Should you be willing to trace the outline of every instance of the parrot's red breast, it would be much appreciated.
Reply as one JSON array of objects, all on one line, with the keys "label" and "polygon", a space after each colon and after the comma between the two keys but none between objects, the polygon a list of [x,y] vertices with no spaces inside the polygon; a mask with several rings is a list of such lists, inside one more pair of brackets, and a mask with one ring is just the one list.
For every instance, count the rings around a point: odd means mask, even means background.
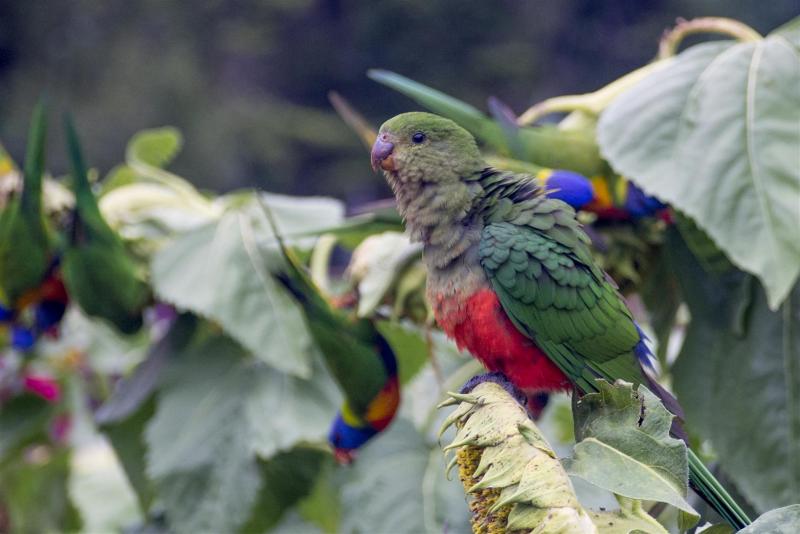
[{"label": "parrot's red breast", "polygon": [[460,349],[466,349],[481,361],[489,371],[502,373],[515,385],[526,393],[544,391],[563,391],[571,388],[570,381],[531,340],[518,331],[503,309],[496,294],[490,288],[483,288],[468,296],[456,295],[450,296],[432,295],[437,322],[446,334],[455,341]]}]

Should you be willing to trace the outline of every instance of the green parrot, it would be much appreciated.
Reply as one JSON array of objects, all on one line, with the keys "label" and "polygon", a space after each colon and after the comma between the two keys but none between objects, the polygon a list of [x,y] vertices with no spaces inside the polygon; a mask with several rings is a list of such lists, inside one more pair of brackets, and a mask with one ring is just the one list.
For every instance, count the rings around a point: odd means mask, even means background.
[{"label": "green parrot", "polygon": [[118,235],[111,229],[103,218],[89,183],[78,139],[72,122],[67,118],[65,124],[75,197],[75,209],[62,261],[63,278],[70,295],[88,315],[105,319],[122,332],[128,334],[136,332],[142,326],[142,312],[150,297],[147,285],[139,278],[135,263]]},{"label": "green parrot", "polygon": [[[400,400],[400,390],[396,357],[391,347],[372,322],[366,319],[355,319],[330,306],[279,236],[277,241],[286,266],[274,276],[293,296],[303,309],[309,329],[324,358],[327,366],[345,397],[344,402],[331,425],[328,437],[336,458],[340,463],[349,463],[353,458],[354,452],[376,435],[386,429],[396,414]],[[272,226],[276,229],[268,208],[263,206]]]},{"label": "green parrot", "polygon": [[[424,243],[423,257],[428,271],[427,294],[440,328],[462,348],[466,348],[491,371],[502,373],[525,394],[576,388],[580,393],[597,392],[596,379],[621,380],[650,387],[676,416],[682,416],[677,401],[648,375],[642,364],[649,361],[643,335],[614,284],[592,260],[588,238],[576,220],[574,210],[561,200],[548,197],[532,176],[494,170],[484,161],[472,135],[452,121],[429,113],[404,113],[383,124],[371,152],[372,167],[383,169],[412,239]],[[747,516],[690,450],[689,455],[690,481],[697,492],[736,528],[749,524]]]},{"label": "green parrot", "polygon": [[47,274],[53,255],[53,240],[44,214],[42,194],[45,153],[46,127],[45,107],[41,102],[34,110],[28,143],[22,190],[20,194],[14,194],[8,201],[0,216],[0,301],[11,310],[23,307],[29,295],[35,292]]}]

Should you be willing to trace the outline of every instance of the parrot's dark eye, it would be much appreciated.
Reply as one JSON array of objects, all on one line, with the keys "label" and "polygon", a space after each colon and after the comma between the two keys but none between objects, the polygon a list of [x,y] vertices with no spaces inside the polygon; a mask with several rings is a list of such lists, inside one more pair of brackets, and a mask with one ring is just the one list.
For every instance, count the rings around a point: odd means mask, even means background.
[{"label": "parrot's dark eye", "polygon": [[420,132],[417,132],[412,135],[411,139],[413,143],[418,144],[419,144],[425,141],[426,137],[424,133]]}]

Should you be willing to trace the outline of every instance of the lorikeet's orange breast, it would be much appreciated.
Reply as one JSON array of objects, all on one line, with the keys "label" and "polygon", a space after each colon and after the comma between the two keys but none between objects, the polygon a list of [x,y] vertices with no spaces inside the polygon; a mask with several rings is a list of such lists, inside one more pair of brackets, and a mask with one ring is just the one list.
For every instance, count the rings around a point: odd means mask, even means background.
[{"label": "lorikeet's orange breast", "polygon": [[460,349],[466,349],[483,363],[489,371],[501,372],[513,383],[525,392],[552,391],[568,390],[571,386],[569,380],[531,340],[518,331],[503,309],[495,293],[490,288],[483,288],[469,296],[454,295],[450,296],[432,295],[434,312],[438,323],[448,336],[454,340]]}]

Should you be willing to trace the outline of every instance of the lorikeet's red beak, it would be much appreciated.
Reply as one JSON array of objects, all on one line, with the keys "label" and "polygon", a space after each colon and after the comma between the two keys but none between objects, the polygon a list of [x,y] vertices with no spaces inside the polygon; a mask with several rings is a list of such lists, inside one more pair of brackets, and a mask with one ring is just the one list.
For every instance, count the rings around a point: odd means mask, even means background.
[{"label": "lorikeet's red beak", "polygon": [[374,170],[377,171],[379,167],[390,172],[395,170],[392,154],[394,146],[389,140],[388,134],[384,133],[379,135],[373,145],[371,152],[371,163]]}]

